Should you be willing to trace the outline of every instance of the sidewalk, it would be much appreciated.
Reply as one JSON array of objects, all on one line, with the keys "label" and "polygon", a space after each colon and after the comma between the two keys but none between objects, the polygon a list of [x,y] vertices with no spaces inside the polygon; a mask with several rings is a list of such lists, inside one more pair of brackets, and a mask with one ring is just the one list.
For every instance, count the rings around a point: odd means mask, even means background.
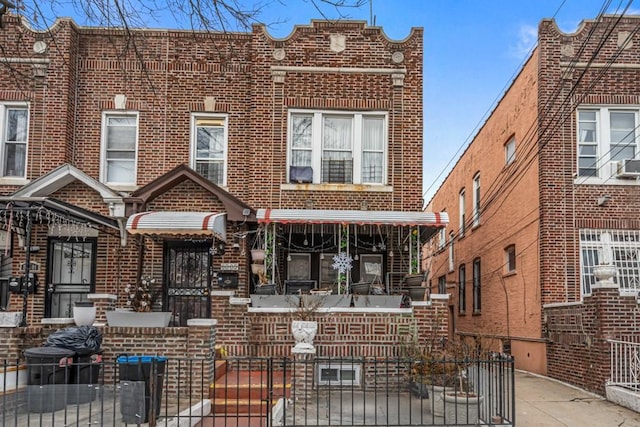
[{"label": "sidewalk", "polygon": [[523,372],[516,371],[516,427],[539,427],[574,426],[623,427],[640,426],[640,414],[628,409],[609,402],[603,398],[549,378]]}]

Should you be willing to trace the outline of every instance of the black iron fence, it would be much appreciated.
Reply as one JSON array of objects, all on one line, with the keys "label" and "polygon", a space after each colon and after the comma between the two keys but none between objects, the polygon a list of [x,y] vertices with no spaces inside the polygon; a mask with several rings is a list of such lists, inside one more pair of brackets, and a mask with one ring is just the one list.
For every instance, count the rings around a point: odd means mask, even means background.
[{"label": "black iron fence", "polygon": [[100,354],[79,358],[75,355],[55,354],[36,360],[27,358],[27,363],[3,363],[0,367],[0,424],[4,426],[69,426],[92,425],[113,426],[145,424],[163,426],[193,425],[206,426],[322,426],[351,426],[476,425],[515,425],[515,392],[513,359],[497,357],[486,360],[429,360],[357,358],[322,358],[309,355],[294,358],[227,358],[223,360],[194,360],[157,357],[121,357],[115,360],[101,360]]}]

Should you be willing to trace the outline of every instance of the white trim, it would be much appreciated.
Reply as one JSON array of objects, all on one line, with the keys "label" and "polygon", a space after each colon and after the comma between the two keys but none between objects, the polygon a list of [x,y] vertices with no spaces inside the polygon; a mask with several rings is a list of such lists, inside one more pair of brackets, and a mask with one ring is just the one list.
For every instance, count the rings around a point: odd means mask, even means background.
[{"label": "white trim", "polygon": [[229,115],[221,113],[196,112],[192,112],[190,119],[191,123],[190,128],[190,145],[189,162],[190,166],[193,170],[197,170],[196,166],[197,144],[197,132],[196,123],[198,119],[221,119],[223,122],[222,126],[223,130],[223,153],[222,157],[223,165],[223,170],[222,183],[213,182],[221,187],[227,187],[228,166],[228,149],[229,145],[228,141],[229,127]]},{"label": "white trim", "polygon": [[287,183],[280,185],[280,189],[286,191],[320,191],[343,192],[376,192],[389,193],[393,192],[393,186],[378,184],[345,184],[325,183],[317,184],[309,183],[303,184]]},{"label": "white trim", "polygon": [[215,319],[196,318],[192,318],[187,320],[187,326],[190,327],[212,327],[217,325],[219,320]]},{"label": "white trim", "polygon": [[[100,159],[100,174],[99,172],[100,181],[108,186],[132,186],[137,185],[137,170],[139,150],[139,135],[140,131],[139,112],[132,110],[107,110],[102,112]],[[136,123],[135,125],[136,129],[134,153],[134,159],[133,176],[131,182],[108,182],[107,179],[106,150],[107,140],[107,119],[111,117],[135,117]]]},{"label": "white trim", "polygon": [[[26,180],[27,170],[29,166],[30,124],[31,120],[31,111],[29,102],[19,101],[0,101],[0,178],[8,180]],[[5,153],[7,124],[6,118],[7,114],[7,110],[12,108],[17,109],[25,109],[27,115],[26,132],[25,141],[18,144],[25,144],[24,163],[24,173],[19,176],[7,176],[4,169],[5,161],[4,157]]]},{"label": "white trim", "polygon": [[350,74],[380,74],[387,75],[400,74],[404,75],[408,73],[405,68],[374,68],[352,67],[323,67],[301,66],[272,66],[271,71],[295,72],[310,73],[327,73]]},{"label": "white trim", "polygon": [[[362,382],[362,366],[358,363],[341,363],[318,363],[316,370],[316,378],[319,386],[361,386]],[[338,370],[339,379],[335,381],[327,380],[322,380],[322,369],[329,370]],[[341,380],[340,371],[353,371],[353,380]]]},{"label": "white trim", "polygon": [[581,301],[577,302],[569,302],[555,303],[543,304],[543,309],[550,308],[560,308],[567,307],[582,306],[584,302]]},{"label": "white trim", "polygon": [[[311,165],[313,172],[313,182],[305,185],[309,187],[316,185],[362,185],[374,187],[379,186],[388,186],[389,128],[389,112],[380,110],[374,111],[333,110],[290,109],[287,114],[287,140],[286,163],[286,183],[290,182],[289,169],[291,162],[293,127],[292,115],[304,115],[311,116],[312,123],[311,140]],[[323,152],[322,139],[322,130],[325,117],[338,117],[343,118],[348,117],[352,119],[352,146],[350,147],[352,156],[352,177],[353,183],[338,184],[334,183],[323,183],[322,178],[322,156]],[[362,143],[363,117],[377,117],[383,119],[383,126],[382,179],[381,183],[363,183],[362,176],[362,160],[363,154]]]}]

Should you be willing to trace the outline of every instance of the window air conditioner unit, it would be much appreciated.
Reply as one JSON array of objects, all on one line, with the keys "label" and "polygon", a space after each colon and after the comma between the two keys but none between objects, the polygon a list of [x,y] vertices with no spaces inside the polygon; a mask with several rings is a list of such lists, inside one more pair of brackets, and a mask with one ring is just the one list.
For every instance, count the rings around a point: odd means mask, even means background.
[{"label": "window air conditioner unit", "polygon": [[617,172],[616,176],[619,178],[635,178],[640,177],[640,159],[627,159],[617,162]]},{"label": "window air conditioner unit", "polygon": [[311,167],[307,166],[290,166],[290,183],[312,183],[313,179],[313,171]]}]

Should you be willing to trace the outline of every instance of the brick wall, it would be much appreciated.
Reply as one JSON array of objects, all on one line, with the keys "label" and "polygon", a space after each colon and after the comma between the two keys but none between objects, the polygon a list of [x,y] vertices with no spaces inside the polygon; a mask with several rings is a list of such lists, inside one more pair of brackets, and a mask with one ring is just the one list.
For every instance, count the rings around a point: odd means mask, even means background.
[{"label": "brick wall", "polygon": [[[414,304],[412,313],[401,314],[389,312],[372,313],[349,310],[328,313],[314,312],[312,320],[318,320],[318,330],[314,343],[317,355],[331,357],[389,357],[398,356],[401,351],[401,344],[410,340],[414,333],[420,339],[427,337],[446,337],[448,332],[447,305],[446,300],[433,300],[431,304],[423,303]],[[217,343],[223,345],[229,356],[289,357],[294,343],[291,333],[291,322],[295,317],[295,313],[265,313],[247,312],[247,302],[240,299],[229,305],[229,295],[213,295],[214,318],[218,319]]]},{"label": "brick wall", "polygon": [[585,297],[583,302],[569,305],[545,308],[545,329],[549,342],[548,346],[549,374],[554,377],[602,395],[605,394],[605,382],[610,378],[610,345],[607,340],[637,341],[640,336],[638,329],[640,322],[640,310],[634,296],[620,296],[618,289],[604,288],[594,289],[592,297]]}]

